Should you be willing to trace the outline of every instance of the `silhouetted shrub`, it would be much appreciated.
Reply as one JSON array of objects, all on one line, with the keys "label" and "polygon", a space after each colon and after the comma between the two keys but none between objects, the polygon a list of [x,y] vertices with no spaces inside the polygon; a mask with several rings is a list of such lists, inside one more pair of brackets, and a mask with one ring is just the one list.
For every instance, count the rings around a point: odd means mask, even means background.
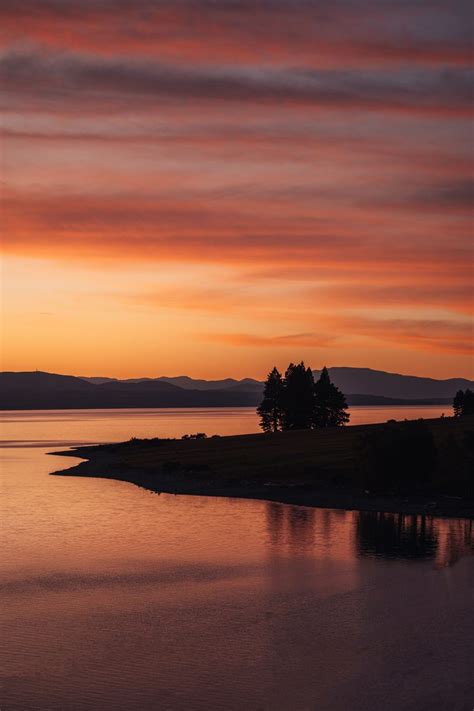
[{"label": "silhouetted shrub", "polygon": [[430,486],[433,480],[437,464],[437,452],[432,433],[423,421],[408,421],[401,423],[387,424],[366,434],[359,440],[356,452],[363,485],[371,491],[390,493],[398,493],[420,491]]},{"label": "silhouetted shrub", "polygon": [[204,433],[201,432],[194,434],[184,434],[181,438],[181,439],[186,440],[195,440],[206,439],[207,437],[208,436]]},{"label": "silhouetted shrub", "polygon": [[152,438],[143,438],[131,437],[128,442],[120,443],[120,447],[127,446],[154,447],[167,441],[158,437]]}]

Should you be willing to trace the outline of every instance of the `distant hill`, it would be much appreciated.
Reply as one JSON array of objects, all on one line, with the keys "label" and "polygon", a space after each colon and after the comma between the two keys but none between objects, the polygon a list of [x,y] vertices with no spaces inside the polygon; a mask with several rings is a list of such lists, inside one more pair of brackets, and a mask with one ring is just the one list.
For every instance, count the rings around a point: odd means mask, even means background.
[{"label": "distant hill", "polygon": [[228,378],[221,380],[199,380],[193,379],[187,376],[181,376],[173,377],[161,376],[158,380],[174,384],[185,389],[204,390],[219,390],[238,389],[246,391],[256,391],[261,392],[262,388],[262,382],[248,378],[239,381],[239,380]]},{"label": "distant hill", "polygon": [[117,378],[103,377],[94,377],[76,376],[83,380],[92,384],[102,384],[108,382],[120,382]]},{"label": "distant hill", "polygon": [[38,409],[122,408],[161,407],[238,407],[255,405],[259,398],[253,393],[212,390],[189,390],[161,381],[122,382],[113,380],[100,383],[89,382],[81,378],[51,374],[37,371],[20,373],[6,372],[0,373],[0,409],[5,410]]},{"label": "distant hill", "polygon": [[[247,378],[239,381],[239,380],[228,378],[220,380],[210,380],[194,379],[187,376],[177,376],[173,377],[161,376],[155,379],[145,379],[149,382],[154,381],[166,382],[187,390],[228,390],[236,387],[248,391],[255,390],[255,385],[260,392],[262,388],[262,383],[256,380]],[[126,380],[126,382],[141,382],[141,379]]]},{"label": "distant hill", "polygon": [[[474,388],[474,382],[466,379],[458,378],[439,380],[428,378],[390,373],[367,368],[333,367],[328,369],[332,380],[345,394],[360,393],[371,395],[378,395],[391,398],[412,399],[452,399],[454,395],[459,389]],[[313,371],[316,378],[319,377],[320,371]]]},{"label": "distant hill", "polygon": [[230,378],[219,380],[212,380],[194,379],[187,376],[162,376],[155,378],[146,377],[144,378],[135,378],[119,380],[118,379],[102,377],[87,377],[81,376],[83,380],[96,384],[102,384],[108,382],[139,383],[146,382],[161,382],[171,384],[187,390],[225,390],[232,389],[250,392],[261,392],[264,384],[260,381],[248,378],[241,380]]},{"label": "distant hill", "polygon": [[451,405],[454,398],[421,398],[407,399],[386,397],[378,395],[362,394],[350,394],[346,395],[346,399],[349,406],[408,406]]},{"label": "distant hill", "polygon": [[[153,408],[208,407],[232,407],[255,406],[260,402],[264,383],[248,378],[237,380],[232,378],[210,381],[193,379],[187,376],[129,379],[125,380],[103,377],[75,377],[35,371],[31,372],[0,372],[0,409],[134,408],[149,407]],[[349,405],[402,405],[449,404],[458,389],[474,388],[474,382],[463,379],[438,380],[401,375],[361,368],[341,368],[329,368],[330,376],[346,395]],[[320,371],[314,371],[316,378]]]},{"label": "distant hill", "polygon": [[[474,388],[474,382],[466,379],[458,378],[440,380],[415,376],[397,374],[365,368],[341,367],[330,367],[329,371],[331,379],[347,396],[355,394],[359,397],[363,395],[368,395],[407,400],[434,400],[443,402],[448,399],[450,400],[459,389]],[[174,377],[162,376],[157,378],[142,378],[130,379],[122,382],[152,382],[159,381],[173,384],[185,389],[198,390],[229,390],[243,392],[261,393],[263,388],[263,382],[249,378],[238,380],[230,378],[219,380],[212,380],[194,379],[187,376],[178,376]],[[84,378],[90,382],[104,382],[106,378]],[[320,371],[313,370],[315,378],[319,377]]]}]

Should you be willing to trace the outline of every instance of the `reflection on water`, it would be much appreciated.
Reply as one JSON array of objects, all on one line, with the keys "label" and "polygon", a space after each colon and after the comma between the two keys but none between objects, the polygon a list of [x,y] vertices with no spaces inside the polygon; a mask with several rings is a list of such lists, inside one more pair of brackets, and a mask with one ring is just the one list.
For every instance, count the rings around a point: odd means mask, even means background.
[{"label": "reflection on water", "polygon": [[266,517],[270,544],[275,547],[291,550],[295,553],[307,552],[309,548],[323,548],[340,554],[344,543],[348,544],[345,555],[350,556],[352,550],[357,556],[383,558],[390,560],[433,560],[437,567],[452,566],[463,556],[474,552],[473,520],[435,518],[427,516],[376,512],[347,512],[340,510],[317,509],[294,506],[285,506],[272,502],[266,502]]},{"label": "reflection on water", "polygon": [[[472,521],[305,508],[262,501],[157,495],[121,481],[48,476],[51,470],[72,465],[74,460],[47,457],[45,448],[17,446],[35,440],[62,441],[92,438],[91,413],[74,414],[74,422],[55,413],[54,422],[29,423],[26,412],[9,423],[4,437],[16,446],[0,448],[2,479],[1,617],[0,660],[4,683],[0,701],[1,709],[82,710],[209,709],[382,709],[462,708],[470,703],[472,642],[466,631],[471,616],[474,579]],[[118,432],[114,414],[109,421],[103,416],[99,435]],[[205,429],[184,418],[181,432]]]},{"label": "reflection on water", "polygon": [[286,543],[285,538],[290,544],[296,548],[304,548],[313,545],[315,533],[315,509],[292,506],[285,507],[280,504],[269,502],[266,505],[266,513],[270,538],[273,545],[278,545]]},{"label": "reflection on water", "polygon": [[356,540],[357,544],[357,550],[360,555],[374,555],[388,558],[427,559],[435,557],[438,546],[437,524],[433,520],[425,516],[407,515],[387,513],[368,513],[360,512],[357,518]]},{"label": "reflection on water", "polygon": [[474,540],[472,520],[444,520],[418,515],[409,515],[390,513],[359,512],[357,516],[356,539],[357,553],[362,556],[379,556],[391,559],[435,559],[437,566],[449,566],[457,562],[461,556],[472,551],[474,547]]}]

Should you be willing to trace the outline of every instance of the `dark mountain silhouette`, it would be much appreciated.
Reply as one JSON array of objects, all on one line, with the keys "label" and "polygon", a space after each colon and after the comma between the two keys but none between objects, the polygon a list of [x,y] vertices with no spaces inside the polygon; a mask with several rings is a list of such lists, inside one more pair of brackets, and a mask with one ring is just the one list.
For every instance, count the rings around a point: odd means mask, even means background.
[{"label": "dark mountain silhouette", "polygon": [[[0,372],[0,409],[45,409],[147,407],[228,407],[257,406],[262,398],[263,383],[253,379],[236,380],[231,378],[213,381],[195,380],[186,376],[130,379],[124,380],[102,377],[77,377],[37,372]],[[332,381],[345,393],[349,405],[370,405],[451,404],[454,395],[459,389],[474,388],[474,382],[463,379],[438,380],[393,374],[363,368],[329,368]],[[317,377],[320,371],[313,371]]]},{"label": "dark mountain silhouette", "polygon": [[[331,379],[345,394],[360,393],[394,398],[409,399],[452,399],[453,395],[457,390],[472,386],[472,381],[460,378],[455,378],[444,380],[397,374],[365,368],[337,367],[328,368]],[[315,376],[319,376],[320,371],[313,371]]]},{"label": "dark mountain silhouette", "polygon": [[226,389],[230,392],[250,392],[255,393],[261,395],[263,388],[263,383],[258,381],[250,382],[246,382],[242,381]]},{"label": "dark mountain silhouette", "polygon": [[0,374],[0,409],[56,409],[79,408],[112,408],[169,407],[214,407],[227,406],[231,407],[254,406],[256,401],[255,394],[243,392],[186,390],[172,384],[155,380],[132,383],[113,381],[97,384],[76,377],[51,374],[37,371],[21,373],[4,372]]},{"label": "dark mountain silhouette", "polygon": [[44,393],[47,394],[52,394],[65,391],[86,393],[95,391],[94,385],[78,377],[72,376],[54,374],[38,371],[32,372],[0,372],[0,392],[4,395],[14,390],[18,396],[24,395],[27,396],[33,387],[36,394]]},{"label": "dark mountain silhouette", "polygon": [[[405,400],[418,399],[441,402],[450,400],[457,390],[473,386],[473,382],[462,378],[455,378],[444,380],[397,374],[365,368],[339,367],[327,368],[332,382],[348,396],[357,394],[357,398],[366,395]],[[230,390],[244,392],[253,392],[261,394],[263,390],[263,382],[249,378],[238,380],[230,378],[210,381],[182,376],[172,377],[163,376],[156,378],[136,378],[118,382],[151,382],[158,381],[171,383],[185,389],[200,390]],[[95,383],[115,380],[104,378],[83,378],[88,381]],[[314,377],[319,378],[321,370],[313,370]]]},{"label": "dark mountain silhouette", "polygon": [[187,390],[227,390],[232,389],[237,391],[252,392],[261,392],[263,387],[263,383],[255,379],[247,378],[240,380],[229,378],[218,380],[212,380],[194,379],[187,376],[162,376],[155,378],[146,377],[142,378],[132,378],[119,380],[115,378],[101,377],[94,377],[78,376],[86,381],[95,384],[103,384],[109,382],[120,382],[125,383],[160,382],[172,384]]},{"label": "dark mountain silhouette", "polygon": [[232,378],[228,378],[221,380],[199,380],[193,379],[187,376],[181,376],[173,377],[161,376],[158,380],[171,383],[185,389],[204,390],[230,390],[256,391],[261,392],[263,385],[260,381],[248,378],[241,380],[237,380]]},{"label": "dark mountain silhouette", "polygon": [[360,393],[355,393],[345,396],[349,406],[389,406],[424,405],[440,405],[447,404],[451,405],[453,398],[396,398],[386,397],[379,395],[375,395]]},{"label": "dark mountain silhouette", "polygon": [[115,378],[105,377],[94,377],[76,376],[81,379],[93,384],[101,384],[109,382],[120,382],[119,379]]}]

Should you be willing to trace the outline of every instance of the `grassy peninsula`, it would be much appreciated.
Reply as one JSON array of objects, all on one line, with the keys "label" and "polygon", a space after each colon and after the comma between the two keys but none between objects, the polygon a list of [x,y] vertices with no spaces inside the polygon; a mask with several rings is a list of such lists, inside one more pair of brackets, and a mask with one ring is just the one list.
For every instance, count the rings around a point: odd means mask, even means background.
[{"label": "grassy peninsula", "polygon": [[[367,443],[395,437],[395,444],[410,422],[330,428],[318,430],[293,430],[275,433],[202,438],[132,440],[122,443],[82,447],[55,454],[77,457],[87,460],[71,468],[55,473],[61,475],[111,478],[126,481],[154,491],[178,494],[237,497],[263,499],[308,506],[466,517],[474,517],[474,498],[472,494],[470,443],[474,435],[474,417],[424,420],[421,424],[434,446],[437,460],[429,463],[430,478],[420,484],[406,477],[401,484],[384,479],[385,467],[377,465],[376,478],[367,469]],[[419,469],[423,465],[416,451],[407,451],[407,469],[411,458]]]}]

